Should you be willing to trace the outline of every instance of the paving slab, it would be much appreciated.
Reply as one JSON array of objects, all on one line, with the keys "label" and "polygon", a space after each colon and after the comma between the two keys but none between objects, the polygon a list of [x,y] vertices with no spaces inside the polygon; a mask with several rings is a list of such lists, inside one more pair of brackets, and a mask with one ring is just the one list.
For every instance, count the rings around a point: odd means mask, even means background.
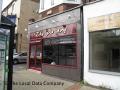
[{"label": "paving slab", "polygon": [[81,83],[77,83],[65,89],[66,90],[102,90],[91,86],[81,85],[79,84]]},{"label": "paving slab", "polygon": [[81,87],[80,82],[77,82],[68,80],[61,78],[59,78],[57,77],[44,74],[39,71],[34,70],[30,69],[27,69],[26,64],[21,64],[17,65],[14,65],[13,84],[13,90],[101,90],[90,86],[84,86],[82,85]]},{"label": "paving slab", "polygon": [[14,72],[13,79],[13,90],[64,90],[69,87],[75,84],[75,82],[64,80],[63,79],[52,76],[46,75],[41,73],[35,72],[28,70],[21,70],[23,71],[18,71]]}]

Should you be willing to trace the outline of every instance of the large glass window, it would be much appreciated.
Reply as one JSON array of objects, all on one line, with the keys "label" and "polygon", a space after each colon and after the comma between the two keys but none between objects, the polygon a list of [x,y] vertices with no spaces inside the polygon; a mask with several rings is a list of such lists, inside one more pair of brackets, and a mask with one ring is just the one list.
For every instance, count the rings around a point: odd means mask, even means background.
[{"label": "large glass window", "polygon": [[120,72],[120,29],[118,30],[111,30],[107,31],[91,32],[90,35],[90,69],[99,70],[109,71],[116,72]]},{"label": "large glass window", "polygon": [[75,66],[76,64],[76,48],[75,37],[73,36],[65,36],[67,37],[54,38],[46,39],[44,40],[43,51],[43,62],[45,63],[59,65],[66,65]]}]

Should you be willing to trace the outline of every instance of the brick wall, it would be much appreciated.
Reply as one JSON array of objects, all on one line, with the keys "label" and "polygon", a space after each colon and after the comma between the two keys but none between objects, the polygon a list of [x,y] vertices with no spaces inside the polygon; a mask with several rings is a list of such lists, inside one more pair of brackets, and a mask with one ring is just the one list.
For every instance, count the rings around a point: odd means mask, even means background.
[{"label": "brick wall", "polygon": [[18,39],[15,41],[17,41],[16,45],[17,43],[16,47],[17,45],[17,52],[29,51],[28,50],[28,42],[27,35],[27,31],[25,31],[25,27],[27,29],[28,28],[28,24],[30,19],[34,19],[37,20],[39,15],[36,11],[39,6],[39,2],[34,1],[30,0],[21,0],[20,16],[20,18],[18,22],[18,27],[17,31],[18,35]]},{"label": "brick wall", "polygon": [[59,13],[72,8],[78,6],[78,4],[61,4],[57,6],[49,9],[40,13],[39,15],[39,19],[41,19],[50,15],[54,14]]}]

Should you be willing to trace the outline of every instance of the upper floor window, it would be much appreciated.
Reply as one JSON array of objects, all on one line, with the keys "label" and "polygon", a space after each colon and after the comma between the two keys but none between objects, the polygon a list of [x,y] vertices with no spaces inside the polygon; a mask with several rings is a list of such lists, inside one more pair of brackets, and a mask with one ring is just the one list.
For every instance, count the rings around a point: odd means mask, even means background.
[{"label": "upper floor window", "polygon": [[44,0],[41,0],[41,10],[45,9],[44,8]]},{"label": "upper floor window", "polygon": [[68,1],[72,1],[77,2],[77,0],[66,0]]},{"label": "upper floor window", "polygon": [[54,0],[51,0],[51,6],[54,5]]},{"label": "upper floor window", "polygon": [[12,10],[11,15],[12,15],[15,8],[14,9],[15,5],[15,2],[12,6]]},{"label": "upper floor window", "polygon": [[81,3],[79,1],[81,0],[40,0],[40,6],[39,11],[41,12],[45,10],[49,9],[57,5],[59,5],[63,3],[77,4]]}]

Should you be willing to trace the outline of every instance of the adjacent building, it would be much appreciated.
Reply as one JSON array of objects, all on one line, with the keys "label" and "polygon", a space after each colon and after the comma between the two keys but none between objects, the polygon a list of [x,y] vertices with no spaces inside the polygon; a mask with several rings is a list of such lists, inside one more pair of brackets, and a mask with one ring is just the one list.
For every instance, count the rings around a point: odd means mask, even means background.
[{"label": "adjacent building", "polygon": [[11,2],[3,9],[2,13],[3,15],[8,17],[10,19],[15,23],[16,23],[15,35],[14,46],[14,52],[26,52],[28,49],[28,45],[27,32],[28,24],[29,22],[37,20],[39,15],[38,16],[39,0],[11,0]]},{"label": "adjacent building", "polygon": [[[81,11],[79,7],[75,7],[77,6],[81,3],[80,0],[40,0],[39,17],[40,20],[37,20],[36,22],[29,24],[28,28],[29,42],[29,51],[28,68],[32,69],[39,70],[44,73],[47,74],[56,76],[72,80],[80,81],[82,79],[81,62],[81,46],[82,38],[80,34],[82,34],[81,23]],[[73,8],[75,9],[70,9]]]},{"label": "adjacent building", "polygon": [[62,13],[60,13],[36,22],[29,25],[29,56],[28,67],[31,69],[39,70],[44,73],[47,74],[56,76],[72,80],[80,81],[81,71],[81,37],[79,34],[83,33],[80,27],[82,25],[78,22],[80,22],[80,8],[76,8]]},{"label": "adjacent building", "polygon": [[100,0],[102,1],[92,4],[86,5],[83,7],[84,15],[84,81],[90,84],[97,86],[99,86],[113,89],[114,90],[120,90],[120,50],[120,0]]}]

